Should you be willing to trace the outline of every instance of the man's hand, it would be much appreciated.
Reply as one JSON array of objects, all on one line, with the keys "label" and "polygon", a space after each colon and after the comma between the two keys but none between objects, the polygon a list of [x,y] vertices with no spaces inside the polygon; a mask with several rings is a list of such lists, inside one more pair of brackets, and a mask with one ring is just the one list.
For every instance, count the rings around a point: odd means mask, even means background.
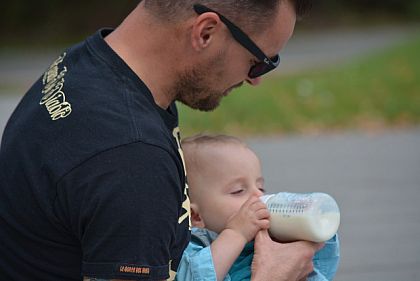
[{"label": "man's hand", "polygon": [[256,196],[252,196],[247,200],[235,214],[230,217],[226,225],[226,229],[231,229],[239,234],[248,242],[254,239],[257,232],[261,230],[268,229],[270,225],[269,218],[270,214],[265,204]]},{"label": "man's hand", "polygon": [[293,281],[306,280],[306,278],[313,270],[313,265],[312,260],[315,253],[325,245],[322,243],[316,243],[304,241],[301,241],[289,243],[282,243],[274,242],[269,236],[267,230],[261,230],[256,236],[254,248],[255,250],[252,265],[252,281],[266,281],[270,280],[283,281]]}]

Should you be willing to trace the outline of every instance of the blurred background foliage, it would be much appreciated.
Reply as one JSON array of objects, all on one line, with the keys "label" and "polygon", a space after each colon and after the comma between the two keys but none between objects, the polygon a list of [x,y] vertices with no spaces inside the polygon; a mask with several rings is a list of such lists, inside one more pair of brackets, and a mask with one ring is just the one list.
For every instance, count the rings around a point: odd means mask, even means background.
[{"label": "blurred background foliage", "polygon": [[[382,128],[396,126],[420,125],[420,32],[415,32],[406,42],[344,63],[336,64],[328,68],[319,67],[294,74],[280,75],[269,75],[259,87],[244,86],[234,91],[215,112],[207,113],[194,111],[180,104],[180,123],[185,136],[204,131],[242,135],[270,135],[297,132],[308,133],[364,127],[368,129]],[[45,56],[37,54],[52,49],[51,53],[82,40],[102,27],[116,27],[121,21],[139,2],[138,0],[94,0],[86,1],[42,0],[34,1],[15,0],[0,2],[0,97],[13,94],[22,95],[41,71],[52,61],[53,56],[47,52]],[[337,28],[337,40],[343,30],[349,27],[364,30],[373,26],[385,26],[388,33],[388,27],[401,25],[406,26],[420,26],[420,0],[319,0],[314,2],[313,11],[296,26],[309,34]]]},{"label": "blurred background foliage", "polygon": [[134,0],[120,0],[116,1],[106,0],[73,1],[59,0],[40,0],[36,1],[20,0],[15,0],[11,1],[2,1],[0,8],[2,15],[0,18],[0,33],[2,34],[0,43],[4,45],[10,45],[30,42],[36,44],[60,44],[77,41],[89,35],[101,27],[112,27],[117,25],[139,2]]},{"label": "blurred background foliage", "polygon": [[181,126],[185,135],[191,135],[197,132],[222,133],[246,136],[251,135],[273,135],[295,133],[309,134],[355,128],[371,131],[381,130],[388,127],[407,127],[420,123],[420,36],[391,48],[379,51],[372,55],[365,56],[330,68],[304,71],[296,74],[278,76],[270,75],[259,87],[244,86],[233,91],[228,97],[224,98],[221,106],[213,112],[207,113],[195,111],[183,105],[179,106]]},{"label": "blurred background foliage", "polygon": [[[12,1],[2,1],[0,5],[1,14],[0,21],[0,45],[6,45],[25,44],[32,43],[36,45],[49,44],[63,44],[80,40],[98,29],[107,26],[114,27],[140,2],[136,0],[120,0],[116,1],[106,0],[75,1],[55,0],[40,0],[36,1],[20,0]],[[309,18],[299,25],[299,28],[317,28],[323,25],[338,24],[363,24],[375,22],[389,22],[412,21],[420,18],[420,0],[354,0],[350,1],[338,0],[321,0],[314,3],[314,8]]]}]

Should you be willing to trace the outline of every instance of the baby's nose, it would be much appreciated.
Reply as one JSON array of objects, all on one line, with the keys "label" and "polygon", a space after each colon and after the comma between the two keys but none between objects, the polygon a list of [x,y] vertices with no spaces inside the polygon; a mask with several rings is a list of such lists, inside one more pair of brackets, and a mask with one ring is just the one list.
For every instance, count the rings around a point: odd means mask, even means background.
[{"label": "baby's nose", "polygon": [[253,192],[253,196],[254,195],[258,197],[260,197],[265,194],[259,189],[257,189]]}]

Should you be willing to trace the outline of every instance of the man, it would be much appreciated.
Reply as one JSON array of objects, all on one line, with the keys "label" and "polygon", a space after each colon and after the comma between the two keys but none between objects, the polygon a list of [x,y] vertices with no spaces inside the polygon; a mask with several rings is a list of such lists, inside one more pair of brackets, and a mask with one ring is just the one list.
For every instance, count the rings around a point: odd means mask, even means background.
[{"label": "man", "polygon": [[[8,122],[3,136],[0,153],[0,280],[82,280],[140,280],[162,280],[172,278],[189,238],[189,207],[179,135],[177,113],[174,101],[178,100],[193,108],[206,111],[215,109],[222,98],[245,81],[253,85],[258,84],[261,75],[275,68],[279,62],[277,54],[291,36],[296,18],[308,3],[302,0],[242,0],[217,1],[143,0],[116,30],[102,29],[84,42],[67,50],[57,59],[25,95]],[[302,242],[287,244],[274,243],[265,233],[259,233],[255,243],[255,258],[253,264],[253,280],[302,280],[312,269],[312,256],[319,245]]]}]

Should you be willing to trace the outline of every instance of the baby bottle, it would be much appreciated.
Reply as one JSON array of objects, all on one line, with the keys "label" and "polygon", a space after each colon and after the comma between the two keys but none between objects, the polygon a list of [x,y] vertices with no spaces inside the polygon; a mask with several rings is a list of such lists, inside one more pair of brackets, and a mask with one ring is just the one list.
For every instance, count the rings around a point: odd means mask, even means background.
[{"label": "baby bottle", "polygon": [[261,196],[261,200],[267,205],[267,207],[270,212],[270,225],[269,232],[272,237],[282,242],[287,242],[300,240],[304,240],[316,242],[323,242],[332,238],[337,231],[340,221],[340,214],[338,206],[336,202],[330,195],[323,193],[298,193],[280,192],[280,193]]}]

